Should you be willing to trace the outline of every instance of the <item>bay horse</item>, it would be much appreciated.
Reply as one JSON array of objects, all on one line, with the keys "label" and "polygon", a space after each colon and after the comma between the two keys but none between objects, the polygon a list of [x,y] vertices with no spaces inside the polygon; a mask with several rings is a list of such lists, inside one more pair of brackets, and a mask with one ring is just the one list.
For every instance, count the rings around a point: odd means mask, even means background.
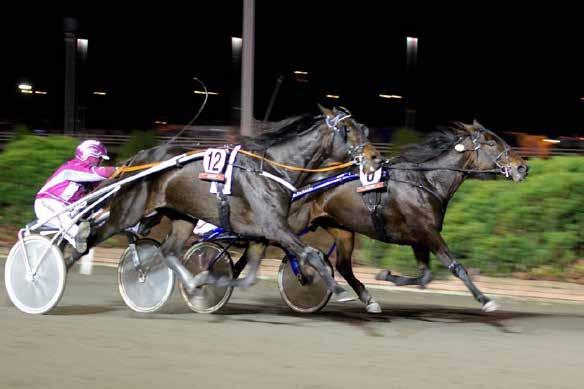
[{"label": "bay horse", "polygon": [[411,246],[420,267],[421,275],[415,278],[397,276],[386,270],[378,274],[376,278],[393,282],[397,285],[419,285],[423,288],[432,278],[429,266],[430,252],[434,253],[443,265],[464,283],[485,311],[494,311],[498,306],[475,286],[463,265],[455,260],[441,234],[445,213],[449,202],[464,180],[472,176],[502,174],[516,182],[522,181],[528,175],[528,167],[525,160],[515,153],[504,140],[475,121],[472,125],[455,123],[450,127],[431,135],[425,143],[407,148],[398,157],[384,163],[386,187],[380,191],[377,203],[372,208],[356,190],[361,184],[358,180],[312,195],[293,203],[289,223],[297,232],[312,222],[325,228],[334,238],[336,245],[336,268],[366,305],[369,312],[380,312],[380,308],[363,284],[353,275],[351,259],[356,232],[384,242]]},{"label": "bay horse", "polygon": [[[251,261],[259,262],[267,243],[275,244],[295,254],[303,264],[310,264],[319,272],[339,301],[351,299],[348,293],[334,280],[321,252],[305,244],[291,231],[287,221],[290,205],[290,190],[281,184],[263,177],[259,174],[264,171],[279,177],[296,187],[302,186],[311,175],[311,169],[316,169],[331,163],[341,163],[351,161],[362,164],[366,171],[375,171],[381,164],[380,154],[367,140],[367,128],[354,120],[346,110],[335,108],[331,110],[319,106],[323,115],[304,115],[284,120],[258,137],[245,142],[244,147],[261,149],[264,158],[285,163],[300,168],[291,169],[264,162],[240,153],[233,168],[232,193],[228,198],[229,208],[228,220],[232,231],[252,239],[247,253]],[[88,249],[150,217],[152,212],[169,217],[173,221],[170,232],[160,248],[160,252],[168,266],[173,270],[190,293],[196,293],[197,288],[206,282],[203,274],[194,277],[181,261],[184,244],[191,234],[198,218],[220,226],[222,218],[218,209],[217,195],[210,193],[211,183],[198,178],[203,169],[202,161],[192,161],[184,165],[155,174],[121,188],[110,201],[109,217],[105,223],[93,229],[88,239]],[[185,149],[175,146],[161,146],[138,153],[131,161],[130,166],[165,160],[182,153]],[[68,262],[74,262],[84,254],[75,252]],[[112,183],[109,179],[102,186]]]}]

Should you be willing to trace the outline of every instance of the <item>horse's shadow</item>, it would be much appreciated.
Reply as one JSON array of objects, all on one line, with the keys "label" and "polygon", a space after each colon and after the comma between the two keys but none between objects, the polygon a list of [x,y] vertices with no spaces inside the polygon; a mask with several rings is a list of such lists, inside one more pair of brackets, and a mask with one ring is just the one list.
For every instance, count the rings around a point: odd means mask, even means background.
[{"label": "horse's shadow", "polygon": [[[213,314],[216,321],[234,320],[279,325],[303,325],[315,321],[336,322],[358,327],[375,336],[380,336],[374,328],[376,323],[390,323],[402,320],[412,320],[429,323],[468,324],[480,324],[490,326],[504,333],[522,333],[515,329],[515,324],[510,324],[510,320],[517,320],[550,317],[558,317],[558,315],[524,312],[502,311],[485,313],[478,309],[437,306],[405,306],[385,304],[382,308],[384,312],[373,314],[365,312],[363,307],[351,307],[341,304],[331,304],[320,312],[309,314],[304,314],[293,312],[286,307],[277,298],[261,300],[267,305],[229,304],[220,311]],[[282,318],[293,318],[298,320],[266,320],[262,317],[256,318],[251,316],[261,314],[266,314]]]}]

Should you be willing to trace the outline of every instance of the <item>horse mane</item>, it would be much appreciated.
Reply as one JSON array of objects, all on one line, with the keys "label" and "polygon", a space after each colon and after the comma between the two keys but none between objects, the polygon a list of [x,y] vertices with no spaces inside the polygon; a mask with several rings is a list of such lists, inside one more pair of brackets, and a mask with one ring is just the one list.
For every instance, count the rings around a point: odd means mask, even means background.
[{"label": "horse mane", "polygon": [[282,120],[282,121],[275,123],[268,129],[264,131],[256,137],[243,137],[242,143],[246,148],[251,149],[262,150],[270,147],[276,144],[281,143],[294,137],[299,136],[310,130],[314,129],[314,124],[322,117],[309,114],[304,114]]},{"label": "horse mane", "polygon": [[459,140],[459,132],[462,130],[468,132],[464,124],[456,122],[447,127],[440,127],[435,131],[429,134],[421,144],[414,144],[405,146],[400,153],[395,159],[396,162],[424,163],[439,157],[448,151],[452,150],[454,146]]}]

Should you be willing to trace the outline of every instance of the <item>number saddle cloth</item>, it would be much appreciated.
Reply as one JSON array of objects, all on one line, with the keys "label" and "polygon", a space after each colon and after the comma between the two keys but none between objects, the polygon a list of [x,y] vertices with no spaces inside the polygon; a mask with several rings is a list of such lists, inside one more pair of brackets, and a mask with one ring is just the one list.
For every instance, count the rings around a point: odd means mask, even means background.
[{"label": "number saddle cloth", "polygon": [[227,196],[231,194],[233,167],[235,161],[238,153],[242,145],[237,145],[231,150],[227,148],[210,148],[205,151],[203,161],[203,166],[204,172],[199,174],[199,179],[211,181],[210,193],[217,195],[220,226],[229,233],[232,229],[229,221],[229,205]]}]

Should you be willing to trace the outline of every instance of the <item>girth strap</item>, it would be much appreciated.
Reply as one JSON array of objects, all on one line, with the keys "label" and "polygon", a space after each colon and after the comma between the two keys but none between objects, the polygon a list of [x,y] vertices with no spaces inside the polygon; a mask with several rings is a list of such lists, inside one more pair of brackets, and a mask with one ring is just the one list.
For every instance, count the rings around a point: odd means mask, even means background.
[{"label": "girth strap", "polygon": [[381,201],[383,190],[374,190],[362,193],[362,198],[364,202],[370,213],[372,220],[376,233],[378,239],[382,241],[387,241],[387,235],[385,229],[385,224],[382,216],[379,211],[381,205]]},{"label": "girth strap", "polygon": [[217,195],[218,205],[218,210],[220,225],[226,232],[232,232],[230,221],[230,208],[227,195],[223,194],[223,188],[224,184],[217,181],[217,187],[218,191]]}]

